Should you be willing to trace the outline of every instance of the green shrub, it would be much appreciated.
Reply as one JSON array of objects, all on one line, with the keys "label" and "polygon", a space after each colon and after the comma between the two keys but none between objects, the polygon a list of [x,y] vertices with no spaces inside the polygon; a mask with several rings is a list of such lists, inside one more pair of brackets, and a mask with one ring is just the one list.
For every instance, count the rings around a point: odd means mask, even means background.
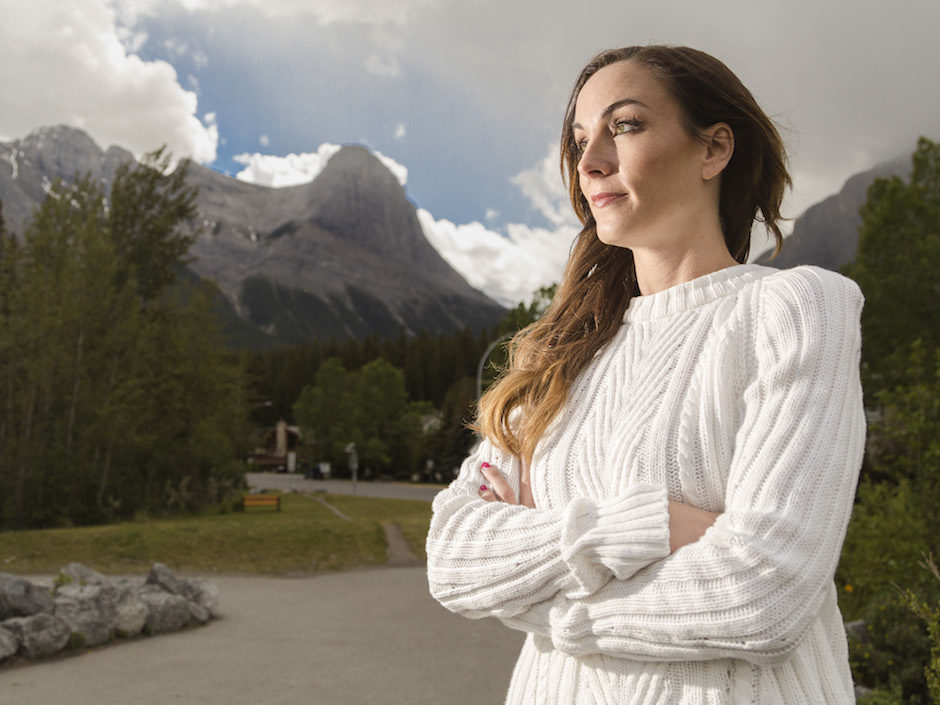
[{"label": "green shrub", "polygon": [[[930,602],[922,601],[912,590],[907,590],[904,596],[905,605],[925,623],[929,637],[929,643],[930,653],[924,673],[932,704],[940,704],[940,602],[935,598]],[[932,555],[928,555],[921,565],[926,568],[934,579],[940,584],[940,571]]]}]

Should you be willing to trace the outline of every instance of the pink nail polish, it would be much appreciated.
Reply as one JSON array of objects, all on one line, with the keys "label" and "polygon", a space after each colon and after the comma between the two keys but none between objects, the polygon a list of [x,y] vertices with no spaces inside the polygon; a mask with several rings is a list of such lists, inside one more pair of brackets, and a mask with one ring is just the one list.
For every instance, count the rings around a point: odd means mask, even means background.
[{"label": "pink nail polish", "polygon": [[484,484],[480,486],[480,491],[483,492],[487,490],[488,489],[486,485]]},{"label": "pink nail polish", "polygon": [[487,462],[482,462],[481,465],[482,468],[487,468],[491,467],[489,463]]}]

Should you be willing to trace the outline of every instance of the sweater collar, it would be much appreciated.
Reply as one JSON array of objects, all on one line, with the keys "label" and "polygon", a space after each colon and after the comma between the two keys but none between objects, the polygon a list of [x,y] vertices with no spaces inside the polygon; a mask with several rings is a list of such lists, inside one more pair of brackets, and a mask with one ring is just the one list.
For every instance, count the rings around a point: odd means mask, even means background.
[{"label": "sweater collar", "polygon": [[737,264],[673,286],[650,295],[633,297],[624,316],[624,322],[633,322],[670,316],[702,305],[738,290],[745,284],[778,270],[773,268],[755,264]]}]

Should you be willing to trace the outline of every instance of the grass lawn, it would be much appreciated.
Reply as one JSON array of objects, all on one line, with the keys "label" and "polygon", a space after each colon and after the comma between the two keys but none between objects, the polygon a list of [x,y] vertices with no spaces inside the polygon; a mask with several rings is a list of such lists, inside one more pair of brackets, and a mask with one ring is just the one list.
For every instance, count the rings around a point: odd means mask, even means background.
[{"label": "grass lawn", "polygon": [[282,511],[258,509],[226,514],[169,519],[146,520],[103,526],[40,530],[0,532],[0,572],[27,574],[55,574],[68,562],[77,561],[107,574],[144,573],[155,561],[164,563],[174,570],[232,574],[304,574],[351,567],[383,564],[386,550],[381,523],[397,522],[416,555],[424,557],[424,541],[430,517],[430,502],[380,499],[336,495],[319,495],[353,520],[347,522],[313,499],[297,494],[282,495]]}]

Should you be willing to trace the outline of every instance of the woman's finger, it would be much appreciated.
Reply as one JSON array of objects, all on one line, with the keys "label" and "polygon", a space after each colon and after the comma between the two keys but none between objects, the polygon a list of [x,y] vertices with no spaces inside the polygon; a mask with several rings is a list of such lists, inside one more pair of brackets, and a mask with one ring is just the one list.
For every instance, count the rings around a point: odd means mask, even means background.
[{"label": "woman's finger", "polygon": [[497,498],[509,504],[519,504],[514,491],[499,471],[488,463],[485,462],[481,464],[481,472],[486,479],[490,490],[496,494]]},{"label": "woman's finger", "polygon": [[485,485],[481,485],[478,493],[481,498],[489,502],[493,502],[500,501],[500,499],[493,490],[484,484]]}]

